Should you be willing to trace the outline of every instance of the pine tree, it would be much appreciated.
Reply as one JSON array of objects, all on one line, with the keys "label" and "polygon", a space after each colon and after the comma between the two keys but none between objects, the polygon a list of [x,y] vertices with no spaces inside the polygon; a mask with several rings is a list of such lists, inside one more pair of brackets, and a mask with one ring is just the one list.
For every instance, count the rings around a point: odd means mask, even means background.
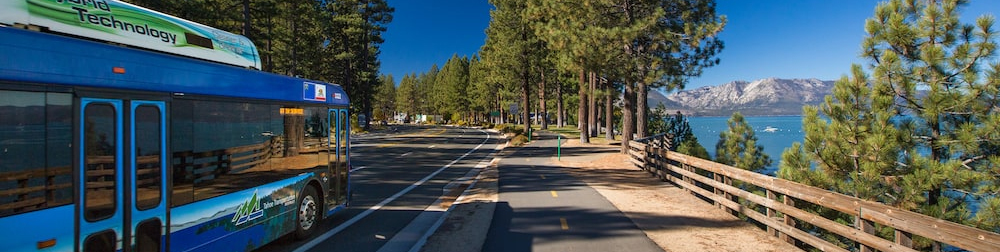
[{"label": "pine tree", "polygon": [[694,134],[689,122],[680,111],[670,116],[663,104],[659,104],[656,108],[651,111],[648,123],[650,132],[654,135],[664,133],[671,137],[669,149],[680,153],[697,157],[707,160],[711,158],[706,149],[699,143],[697,138]]},{"label": "pine tree", "polygon": [[[860,65],[853,65],[851,78],[845,76],[835,83],[832,95],[818,108],[811,107],[805,110],[803,127],[806,132],[804,149],[792,148],[785,152],[805,151],[796,155],[807,155],[817,161],[813,170],[813,163],[798,163],[799,159],[783,160],[777,176],[789,178],[816,176],[828,178],[845,178],[841,180],[825,180],[818,185],[861,198],[869,200],[878,200],[889,203],[893,203],[891,188],[896,185],[881,183],[887,178],[892,181],[894,176],[902,175],[896,167],[896,157],[901,150],[899,142],[903,136],[896,130],[893,122],[896,112],[892,107],[893,97],[891,89],[883,83],[876,82],[874,88],[870,85],[871,81]],[[827,120],[820,119],[820,112],[826,116]],[[824,173],[822,176],[809,173]]]},{"label": "pine tree", "polygon": [[469,85],[467,86],[466,93],[468,96],[469,101],[468,106],[471,112],[477,115],[476,121],[481,122],[490,112],[494,111],[492,104],[493,99],[498,92],[491,89],[495,86],[489,84],[487,80],[487,70],[480,57],[474,56],[470,59],[469,66]]},{"label": "pine tree", "polygon": [[379,119],[389,121],[394,113],[396,106],[396,89],[393,75],[380,75],[377,90],[374,99],[375,108],[374,114],[378,116],[372,119]]},{"label": "pine tree", "polygon": [[397,112],[405,113],[408,119],[412,120],[414,116],[418,113],[417,96],[419,95],[417,91],[417,78],[415,74],[406,74],[400,82],[399,86],[396,90],[395,103],[396,107],[395,108]]},{"label": "pine tree", "polygon": [[539,40],[529,25],[526,15],[527,5],[524,1],[512,0],[491,0],[490,2],[495,8],[490,14],[492,19],[486,32],[488,37],[481,54],[483,62],[491,69],[489,73],[496,77],[490,78],[509,90],[516,93],[519,97],[515,99],[518,105],[518,113],[526,128],[531,124],[530,115],[532,108],[531,94],[533,81],[540,79],[537,68],[542,66],[540,61],[545,57],[539,55],[540,51]]},{"label": "pine tree", "polygon": [[433,113],[435,109],[431,95],[436,85],[435,81],[440,70],[437,64],[433,64],[429,70],[416,77],[416,84],[413,97],[415,100],[415,113],[419,114],[428,115]]},{"label": "pine tree", "polygon": [[[997,59],[993,16],[984,16],[977,19],[975,24],[960,24],[958,17],[963,1],[904,1],[894,0],[877,5],[874,16],[866,22],[867,36],[862,44],[862,55],[870,62],[871,77],[859,66],[852,67],[852,76],[836,83],[833,95],[819,108],[807,107],[803,125],[807,135],[804,145],[796,145],[784,152],[779,176],[871,200],[875,200],[913,211],[994,231],[1000,231],[999,205],[1000,171],[996,168],[1000,159],[1000,116],[997,112],[1000,104],[1000,63]],[[940,245],[916,240],[918,247],[933,246],[938,250]],[[980,207],[973,216],[969,207],[976,202]],[[820,112],[829,119],[821,119]]]},{"label": "pine tree", "polygon": [[736,167],[741,169],[759,172],[771,164],[771,159],[763,150],[762,146],[757,145],[757,138],[752,128],[740,113],[736,111],[727,122],[728,129],[720,133],[720,138],[716,146],[716,162]]},{"label": "pine tree", "polygon": [[[327,43],[328,61],[323,67],[333,71],[333,81],[344,86],[345,90],[351,98],[352,108],[356,114],[362,114],[370,118],[371,114],[371,106],[377,84],[378,69],[381,65],[377,58],[381,45],[384,41],[381,34],[387,30],[387,26],[392,20],[392,14],[395,10],[384,0],[346,0],[325,2],[329,25],[325,32],[326,36],[321,42]],[[367,131],[370,120],[366,120],[363,126]]]},{"label": "pine tree", "polygon": [[435,85],[431,94],[434,98],[434,104],[436,112],[452,120],[457,120],[462,113],[467,111],[467,105],[469,101],[466,91],[469,81],[469,64],[468,59],[464,57],[460,58],[455,54],[445,64],[438,75],[436,76]]},{"label": "pine tree", "polygon": [[[976,24],[960,24],[958,9],[965,1],[928,1],[904,2],[899,0],[879,5],[873,18],[865,24],[869,35],[863,43],[864,56],[871,60],[876,82],[886,82],[896,93],[896,107],[908,117],[900,118],[900,131],[911,138],[903,144],[905,169],[913,171],[913,178],[901,181],[912,188],[901,195],[911,200],[924,214],[956,221],[971,221],[980,226],[983,222],[965,219],[966,196],[987,203],[998,200],[996,188],[1000,182],[995,160],[1000,160],[1000,151],[997,147],[999,119],[997,113],[999,82],[996,77],[1000,64],[996,57],[996,33],[993,29],[994,16],[983,16],[976,20]],[[979,213],[977,219],[993,213]],[[922,150],[930,150],[926,155],[918,155]]]}]

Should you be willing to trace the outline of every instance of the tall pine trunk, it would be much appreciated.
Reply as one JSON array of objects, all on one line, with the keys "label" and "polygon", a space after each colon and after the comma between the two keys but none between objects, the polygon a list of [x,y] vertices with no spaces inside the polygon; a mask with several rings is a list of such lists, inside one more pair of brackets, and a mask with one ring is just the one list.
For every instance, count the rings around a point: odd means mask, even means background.
[{"label": "tall pine trunk", "polygon": [[[634,89],[634,82],[631,81],[631,78],[625,78],[623,98],[623,106],[622,131],[621,154],[627,154],[629,150],[629,143],[632,139],[635,122],[635,118]],[[630,23],[632,22],[632,10],[631,1],[625,1],[623,8],[626,20]],[[631,44],[627,44],[624,46],[626,57],[634,57],[634,51]]]},{"label": "tall pine trunk", "polygon": [[636,108],[635,104],[634,84],[626,82],[625,85],[625,89],[623,97],[624,103],[623,109],[622,138],[622,145],[621,153],[625,154],[628,153],[629,147],[629,143],[632,139],[636,120],[635,117],[635,112]]},{"label": "tall pine trunk", "polygon": [[565,113],[563,105],[564,102],[562,88],[563,84],[562,82],[558,82],[556,86],[557,87],[556,91],[557,99],[557,127],[564,127],[565,125]]},{"label": "tall pine trunk", "polygon": [[242,33],[244,36],[254,38],[251,34],[251,13],[250,0],[242,0],[241,3],[243,11],[243,24]]},{"label": "tall pine trunk", "polygon": [[589,101],[588,109],[589,107],[588,113],[589,113],[588,117],[589,133],[591,137],[596,137],[598,134],[597,111],[597,98],[595,93],[595,89],[597,76],[596,72],[590,72],[589,80],[589,84],[588,88],[589,90],[588,103]]},{"label": "tall pine trunk", "polygon": [[540,124],[541,129],[546,130],[548,129],[547,115],[548,115],[546,103],[546,94],[545,96],[546,88],[546,84],[545,73],[543,69],[540,73],[541,79],[539,83],[539,104],[538,108],[541,110],[540,116],[541,120]]},{"label": "tall pine trunk", "polygon": [[580,143],[590,143],[589,139],[588,128],[588,106],[587,95],[588,91],[586,78],[585,75],[585,70],[581,68],[579,75],[579,98],[578,117],[580,133]]},{"label": "tall pine trunk", "polygon": [[637,138],[644,138],[648,135],[647,126],[647,110],[648,112],[647,97],[648,87],[644,81],[640,81],[637,85],[636,89],[637,93],[635,96],[636,102],[637,100],[636,109],[637,114],[636,121],[636,132]]},{"label": "tall pine trunk", "polygon": [[613,101],[612,97],[614,97],[611,83],[609,81],[604,83],[604,88],[607,94],[604,99],[605,115],[606,139],[610,140],[614,140],[613,114]]},{"label": "tall pine trunk", "polygon": [[[529,130],[531,126],[530,115],[531,107],[530,94],[529,73],[528,52],[524,50],[521,50],[521,67],[520,71],[521,103],[523,104],[522,113],[522,120],[525,128],[525,134],[530,134]],[[521,37],[523,41],[527,41],[527,27],[522,26]]]}]

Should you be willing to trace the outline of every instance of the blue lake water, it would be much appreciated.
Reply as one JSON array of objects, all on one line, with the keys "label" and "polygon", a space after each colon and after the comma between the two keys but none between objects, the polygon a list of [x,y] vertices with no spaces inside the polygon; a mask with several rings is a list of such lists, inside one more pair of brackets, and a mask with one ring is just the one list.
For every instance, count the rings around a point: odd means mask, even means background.
[{"label": "blue lake water", "polygon": [[[772,175],[776,172],[780,160],[781,154],[786,148],[791,147],[794,142],[802,142],[805,134],[802,130],[802,116],[778,116],[776,117],[745,117],[746,122],[753,128],[758,139],[758,145],[762,146],[765,153],[769,155],[772,160],[772,164],[762,173]],[[719,139],[719,134],[728,129],[727,122],[730,117],[687,117],[694,134],[698,139],[700,144],[705,147],[711,157],[715,158],[715,146]]]}]

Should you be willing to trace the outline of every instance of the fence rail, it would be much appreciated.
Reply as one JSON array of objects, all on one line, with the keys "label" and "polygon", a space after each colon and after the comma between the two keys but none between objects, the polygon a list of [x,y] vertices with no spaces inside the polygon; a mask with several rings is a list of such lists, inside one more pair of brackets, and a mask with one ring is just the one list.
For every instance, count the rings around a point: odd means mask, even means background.
[{"label": "fence rail", "polygon": [[[647,171],[662,179],[676,184],[688,191],[709,200],[719,207],[732,212],[737,212],[766,226],[769,233],[791,243],[802,242],[823,251],[853,251],[853,248],[845,248],[829,242],[807,230],[800,229],[804,222],[857,243],[859,251],[913,251],[913,238],[917,236],[970,251],[1000,251],[1000,234],[963,225],[878,203],[741,169],[670,151],[664,145],[667,141],[666,136],[661,135],[629,142],[630,161],[639,168]],[[795,202],[806,202],[853,217],[855,221],[850,225],[843,224],[797,207]],[[733,181],[740,181],[763,189],[766,195],[762,196],[733,185]],[[893,229],[893,238],[886,239],[876,234],[876,225]],[[760,208],[750,208],[739,201],[756,203]]]}]

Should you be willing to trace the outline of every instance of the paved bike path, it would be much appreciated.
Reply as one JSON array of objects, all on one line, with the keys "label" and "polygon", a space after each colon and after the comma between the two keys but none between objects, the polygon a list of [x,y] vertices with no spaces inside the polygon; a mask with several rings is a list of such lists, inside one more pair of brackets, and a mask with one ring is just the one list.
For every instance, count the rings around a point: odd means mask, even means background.
[{"label": "paved bike path", "polygon": [[[499,174],[499,198],[483,251],[531,251],[536,252],[557,251],[663,251],[629,219],[598,192],[562,170],[555,160],[557,153],[557,141],[555,135],[543,133],[532,142],[501,160],[497,167]],[[563,153],[564,158],[580,157],[594,153]]]}]

